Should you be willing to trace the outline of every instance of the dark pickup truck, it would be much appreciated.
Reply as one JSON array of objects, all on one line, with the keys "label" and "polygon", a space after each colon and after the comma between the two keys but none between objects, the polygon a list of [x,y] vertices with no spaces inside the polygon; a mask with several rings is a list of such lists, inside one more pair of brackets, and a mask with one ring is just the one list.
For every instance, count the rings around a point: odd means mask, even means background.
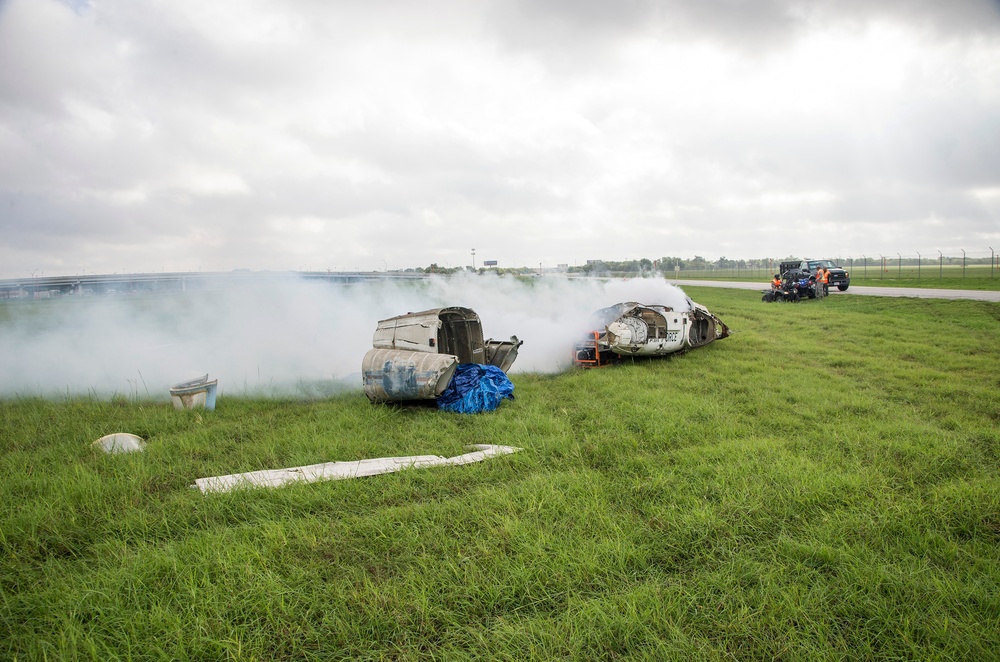
[{"label": "dark pickup truck", "polygon": [[849,272],[841,268],[830,260],[820,259],[815,260],[804,260],[788,261],[780,263],[780,273],[782,274],[791,269],[807,270],[811,275],[815,275],[817,268],[822,266],[830,272],[828,285],[831,287],[836,286],[839,291],[846,291],[850,284],[850,277]]}]

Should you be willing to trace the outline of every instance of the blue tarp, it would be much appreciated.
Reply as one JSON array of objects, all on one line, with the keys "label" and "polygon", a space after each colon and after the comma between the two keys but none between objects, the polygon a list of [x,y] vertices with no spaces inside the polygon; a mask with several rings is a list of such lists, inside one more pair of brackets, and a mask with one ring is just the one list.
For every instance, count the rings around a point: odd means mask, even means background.
[{"label": "blue tarp", "polygon": [[495,366],[476,364],[459,364],[449,385],[437,399],[437,405],[441,409],[458,413],[476,413],[495,410],[503,399],[513,399],[514,386],[504,372]]}]

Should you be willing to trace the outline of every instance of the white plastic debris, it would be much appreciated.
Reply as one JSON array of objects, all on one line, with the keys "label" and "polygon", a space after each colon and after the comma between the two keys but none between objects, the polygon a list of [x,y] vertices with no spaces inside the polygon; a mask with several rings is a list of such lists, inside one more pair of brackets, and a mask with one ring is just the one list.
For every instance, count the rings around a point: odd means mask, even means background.
[{"label": "white plastic debris", "polygon": [[196,487],[204,493],[229,491],[237,488],[276,487],[294,482],[313,482],[325,480],[339,480],[400,471],[404,469],[434,466],[456,466],[482,461],[489,457],[514,453],[522,448],[498,445],[478,445],[469,446],[476,451],[449,458],[432,455],[380,458],[353,461],[333,462],[276,470],[266,470],[197,479],[192,487]]},{"label": "white plastic debris", "polygon": [[93,442],[92,446],[99,447],[105,452],[111,454],[138,452],[142,451],[144,447],[144,443],[142,439],[135,435],[127,433],[113,433],[102,437]]}]

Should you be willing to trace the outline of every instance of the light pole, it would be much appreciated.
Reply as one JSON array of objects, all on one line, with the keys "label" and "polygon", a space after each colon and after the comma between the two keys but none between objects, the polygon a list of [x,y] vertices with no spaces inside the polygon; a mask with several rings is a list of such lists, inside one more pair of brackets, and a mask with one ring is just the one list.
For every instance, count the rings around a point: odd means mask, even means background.
[{"label": "light pole", "polygon": [[943,277],[943,254],[939,249],[939,279],[940,281]]},{"label": "light pole", "polygon": [[991,280],[994,276],[994,249],[991,247],[989,247],[991,251]]},{"label": "light pole", "polygon": [[964,249],[961,249],[963,254],[963,279],[965,278],[966,272],[966,253]]},{"label": "light pole", "polygon": [[920,279],[921,259],[921,255],[919,251],[917,251],[918,257],[918,282]]},{"label": "light pole", "polygon": [[897,278],[901,280],[901,254],[897,252],[898,260],[898,271]]},{"label": "light pole", "polygon": [[476,268],[475,256],[476,250],[476,249],[472,247],[471,251],[472,257],[472,266],[474,272]]}]

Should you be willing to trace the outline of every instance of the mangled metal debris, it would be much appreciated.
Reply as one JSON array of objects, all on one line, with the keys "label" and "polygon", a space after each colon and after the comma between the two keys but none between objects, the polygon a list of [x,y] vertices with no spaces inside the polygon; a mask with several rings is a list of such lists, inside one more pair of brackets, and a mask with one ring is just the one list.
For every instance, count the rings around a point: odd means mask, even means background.
[{"label": "mangled metal debris", "polygon": [[225,492],[241,488],[278,487],[289,483],[304,482],[308,483],[326,480],[337,480],[397,472],[405,469],[438,466],[458,466],[482,461],[490,457],[514,453],[523,449],[509,446],[480,444],[469,446],[476,451],[449,458],[433,455],[381,458],[324,463],[278,470],[267,470],[197,479],[194,484],[202,493]]},{"label": "mangled metal debris", "polygon": [[592,330],[574,347],[573,363],[583,367],[599,367],[619,362],[623,356],[656,357],[682,352],[704,346],[729,334],[729,328],[705,307],[688,299],[689,310],[678,311],[669,306],[640,304],[635,302],[625,302],[596,311],[592,317]]},{"label": "mangled metal debris", "polygon": [[473,310],[461,307],[446,307],[402,315],[379,321],[373,339],[373,347],[363,358],[362,370],[365,393],[371,402],[399,402],[437,399],[448,387],[459,364],[475,364],[495,366],[505,373],[514,362],[522,342],[513,335],[509,341],[484,340],[480,318]]},{"label": "mangled metal debris", "polygon": [[171,399],[175,409],[202,409],[211,410],[215,409],[218,380],[208,381],[209,374],[205,374],[201,377],[173,385],[170,389]]}]

